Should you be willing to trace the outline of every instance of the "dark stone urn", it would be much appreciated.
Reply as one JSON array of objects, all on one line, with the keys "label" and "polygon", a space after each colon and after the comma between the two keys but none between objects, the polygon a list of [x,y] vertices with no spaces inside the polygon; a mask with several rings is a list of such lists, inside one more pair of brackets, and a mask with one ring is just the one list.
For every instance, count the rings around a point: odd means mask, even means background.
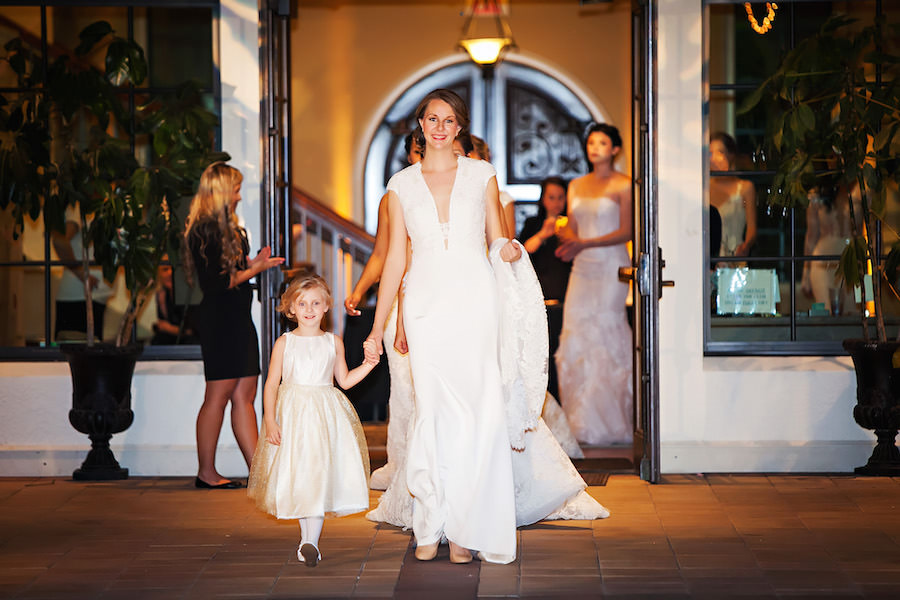
[{"label": "dark stone urn", "polygon": [[127,479],[129,470],[120,466],[108,445],[112,435],[126,430],[133,422],[133,412],[131,408],[131,383],[137,358],[143,350],[142,346],[136,344],[123,347],[101,344],[89,347],[82,344],[61,346],[61,350],[65,355],[70,367],[73,388],[72,407],[69,413],[69,421],[76,430],[89,436],[91,443],[91,449],[81,466],[73,472],[73,479],[93,481]]},{"label": "dark stone urn", "polygon": [[895,443],[895,438],[900,428],[900,369],[893,366],[893,357],[900,347],[900,342],[865,342],[861,340],[844,340],[843,345],[852,358],[855,367],[857,382],[857,403],[853,412],[854,418],[859,425],[865,428],[874,430],[877,437],[877,443],[866,465],[855,468],[855,472],[864,475],[875,475],[896,476],[900,475],[900,452]]}]

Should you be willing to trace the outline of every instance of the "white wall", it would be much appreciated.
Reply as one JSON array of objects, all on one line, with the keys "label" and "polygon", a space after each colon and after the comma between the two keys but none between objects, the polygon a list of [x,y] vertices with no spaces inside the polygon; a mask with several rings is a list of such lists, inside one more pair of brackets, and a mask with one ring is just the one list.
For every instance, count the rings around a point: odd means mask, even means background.
[{"label": "white wall", "polygon": [[661,468],[663,472],[784,471],[847,471],[864,463],[873,448],[874,435],[856,425],[851,415],[855,399],[855,378],[849,358],[704,357],[702,345],[703,302],[703,170],[703,28],[701,3],[697,0],[659,0],[658,43],[659,235],[666,262],[665,278],[675,280],[675,288],[666,288],[660,307]]},{"label": "white wall", "polygon": [[[66,363],[6,363],[0,365],[0,475],[41,475],[67,476],[80,465],[90,446],[87,436],[76,432],[68,422],[72,388]],[[192,475],[196,473],[195,418],[203,399],[204,381],[201,361],[138,362],[132,386],[134,424],[125,432],[114,435],[111,444],[118,461],[134,475]],[[243,171],[242,201],[237,210],[249,233],[253,253],[259,248],[261,179],[259,118],[260,88],[258,54],[258,10],[256,0],[222,0],[218,35],[222,98],[222,119],[223,149],[232,155],[231,164]],[[246,476],[247,470],[230,429],[230,415],[226,412],[217,458],[217,468],[225,476]],[[259,329],[259,303],[254,303],[254,318]]]}]

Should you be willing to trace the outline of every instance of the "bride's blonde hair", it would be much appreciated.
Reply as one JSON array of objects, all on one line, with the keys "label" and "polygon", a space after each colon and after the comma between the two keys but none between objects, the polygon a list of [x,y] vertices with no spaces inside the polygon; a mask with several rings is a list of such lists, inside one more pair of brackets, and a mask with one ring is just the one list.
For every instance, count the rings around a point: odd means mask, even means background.
[{"label": "bride's blonde hair", "polygon": [[[239,268],[244,252],[238,219],[231,209],[231,203],[235,188],[242,183],[243,177],[240,171],[222,162],[216,162],[209,165],[202,173],[197,191],[191,202],[189,215],[186,220],[184,233],[185,249],[183,261],[189,277],[195,271],[188,241],[198,223],[207,220],[214,222],[222,240],[221,268],[223,273],[233,274]],[[207,241],[204,236],[201,240],[201,253],[205,248]]]}]

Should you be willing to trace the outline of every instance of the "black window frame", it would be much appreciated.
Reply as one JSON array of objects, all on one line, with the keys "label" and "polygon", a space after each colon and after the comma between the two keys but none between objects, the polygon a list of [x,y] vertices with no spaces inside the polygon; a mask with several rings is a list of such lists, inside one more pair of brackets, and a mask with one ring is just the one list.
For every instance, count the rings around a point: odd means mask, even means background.
[{"label": "black window frame", "polygon": [[[774,268],[779,263],[789,263],[790,279],[789,314],[781,317],[789,319],[791,341],[715,341],[711,339],[712,323],[711,305],[712,284],[709,276],[703,276],[703,356],[847,356],[840,340],[805,341],[797,339],[798,317],[796,307],[798,272],[808,260],[827,260],[827,256],[809,256],[797,253],[798,220],[804,213],[795,208],[784,209],[785,230],[789,232],[788,254],[780,256],[753,255],[749,257],[715,257],[715,262],[770,262]],[[703,0],[703,34],[705,38],[702,79],[704,88],[703,113],[704,208],[708,201],[709,179],[722,176],[773,178],[776,172],[770,169],[722,171],[709,171],[706,167],[709,163],[709,148],[708,141],[710,133],[709,112],[711,92],[745,92],[755,90],[760,82],[711,84],[708,66],[709,57],[714,50],[709,47],[710,28],[709,7],[715,5],[744,5],[744,0]],[[794,48],[799,41],[796,36],[796,19],[793,12],[797,5],[805,3],[823,3],[824,0],[785,0],[779,3],[778,17],[790,11],[789,49]],[[709,231],[708,210],[704,210],[703,236],[704,258],[701,268],[705,270],[711,263],[709,252]],[[881,223],[876,228],[876,251],[882,253]],[[885,15],[881,0],[874,0],[875,17]],[[873,323],[875,317],[868,317]]]}]

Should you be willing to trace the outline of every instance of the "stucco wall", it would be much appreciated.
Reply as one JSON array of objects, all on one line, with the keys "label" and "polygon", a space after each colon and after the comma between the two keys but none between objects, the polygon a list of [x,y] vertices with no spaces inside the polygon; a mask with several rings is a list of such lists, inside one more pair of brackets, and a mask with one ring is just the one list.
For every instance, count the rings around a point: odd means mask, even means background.
[{"label": "stucco wall", "polygon": [[675,288],[666,288],[660,306],[660,367],[661,465],[664,472],[752,471],[846,471],[864,463],[872,447],[873,435],[854,424],[855,380],[850,358],[785,357],[703,357],[703,345],[703,207],[705,195],[702,173],[706,167],[703,157],[703,31],[701,3],[695,0],[659,0],[658,60],[659,220],[660,243],[666,262],[665,278],[675,280]]}]

